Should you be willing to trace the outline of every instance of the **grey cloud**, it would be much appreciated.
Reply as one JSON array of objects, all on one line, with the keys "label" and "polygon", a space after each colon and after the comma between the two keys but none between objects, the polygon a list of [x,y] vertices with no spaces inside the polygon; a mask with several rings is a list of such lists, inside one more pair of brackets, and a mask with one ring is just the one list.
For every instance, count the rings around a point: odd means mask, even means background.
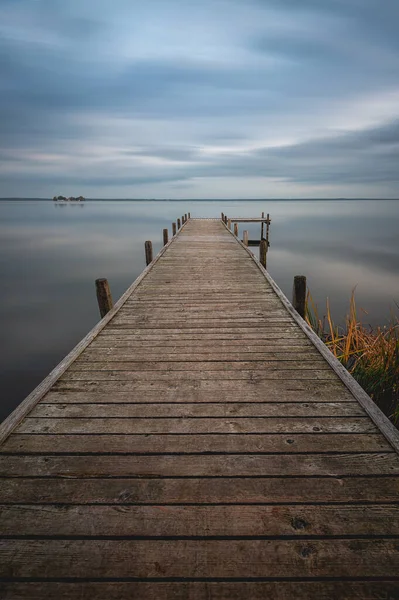
[{"label": "grey cloud", "polygon": [[[399,44],[396,30],[399,6],[396,0],[386,0],[383,5],[375,0],[303,0],[255,0],[246,5],[245,16],[254,23],[241,34],[239,21],[234,29],[236,38],[229,41],[238,58],[219,62],[219,46],[214,51],[214,60],[203,60],[200,48],[177,57],[162,53],[162,32],[151,42],[155,53],[135,53],[135,45],[123,52],[118,47],[118,30],[106,22],[117,14],[137,15],[132,25],[132,41],[139,30],[142,6],[132,11],[131,2],[116,0],[111,9],[107,2],[62,3],[57,0],[41,0],[36,2],[0,0],[0,11],[7,16],[10,30],[26,31],[26,41],[20,36],[4,35],[0,41],[0,159],[4,165],[16,164],[18,175],[4,167],[2,179],[5,190],[18,189],[19,182],[30,181],[51,185],[59,181],[73,181],[99,189],[103,185],[139,185],[143,183],[188,182],[193,178],[228,177],[256,178],[264,176],[313,185],[391,183],[392,193],[399,190],[397,168],[399,153],[399,120],[380,127],[282,147],[232,153],[205,155],[198,150],[204,145],[251,146],[252,138],[257,142],[257,123],[261,139],[267,137],[268,125],[274,127],[273,136],[279,137],[276,123],[281,123],[283,137],[290,137],[287,123],[297,125],[325,113],[353,98],[381,93],[396,88],[399,65]],[[88,148],[109,145],[111,159],[135,157],[166,159],[171,164],[149,167],[143,172],[126,177],[126,165],[120,167],[106,160],[85,166],[90,150],[79,156],[80,165],[61,164],[57,172],[48,173],[45,161],[32,172],[28,159],[23,158],[26,149],[72,156],[74,147],[82,142]],[[147,143],[144,135],[137,139],[135,131],[103,132],[101,125],[101,114],[105,122],[116,117],[151,121],[151,141]],[[184,143],[169,131],[167,139],[161,139],[154,124],[156,120],[175,123],[180,134],[187,132]],[[268,26],[267,15],[270,8],[283,19],[290,20],[290,27],[283,32]],[[171,16],[179,20],[179,4],[171,0]],[[265,9],[265,23],[261,22],[259,9]],[[89,124],[92,115],[99,116],[96,125]],[[300,27],[295,28],[295,15],[300,15]],[[223,9],[222,4],[211,5],[215,11]],[[204,31],[204,48],[208,39]]]}]

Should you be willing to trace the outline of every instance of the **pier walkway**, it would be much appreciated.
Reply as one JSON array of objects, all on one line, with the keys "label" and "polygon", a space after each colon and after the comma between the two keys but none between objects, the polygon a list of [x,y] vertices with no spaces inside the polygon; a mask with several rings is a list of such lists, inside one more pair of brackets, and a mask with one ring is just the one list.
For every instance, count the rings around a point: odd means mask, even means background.
[{"label": "pier walkway", "polygon": [[399,597],[399,465],[397,432],[304,324],[257,261],[220,220],[189,219],[117,305],[3,425],[0,452],[0,597],[4,600],[123,600],[222,600],[385,599]]}]

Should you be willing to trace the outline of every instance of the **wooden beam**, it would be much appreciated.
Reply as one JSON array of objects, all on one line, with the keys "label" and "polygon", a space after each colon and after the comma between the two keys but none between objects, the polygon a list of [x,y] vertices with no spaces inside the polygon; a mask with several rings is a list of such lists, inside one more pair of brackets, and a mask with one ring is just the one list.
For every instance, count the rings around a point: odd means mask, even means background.
[{"label": "wooden beam", "polygon": [[152,262],[153,258],[153,253],[152,242],[150,241],[146,241],[145,244],[145,248],[146,264],[147,266]]},{"label": "wooden beam", "polygon": [[95,280],[97,299],[101,317],[102,319],[113,307],[113,301],[109,284],[107,279],[103,278]]},{"label": "wooden beam", "polygon": [[294,276],[293,291],[293,300],[292,302],[293,306],[300,316],[303,318],[305,317],[306,295],[306,277],[302,275]]}]

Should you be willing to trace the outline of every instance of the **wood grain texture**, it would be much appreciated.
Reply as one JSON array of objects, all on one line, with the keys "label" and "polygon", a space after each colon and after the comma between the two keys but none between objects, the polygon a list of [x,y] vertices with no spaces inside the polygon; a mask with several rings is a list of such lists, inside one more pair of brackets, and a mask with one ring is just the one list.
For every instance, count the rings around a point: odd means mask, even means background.
[{"label": "wood grain texture", "polygon": [[240,600],[245,599],[260,600],[394,600],[398,597],[399,582],[381,580],[374,582],[369,580],[365,582],[353,581],[320,581],[293,583],[284,581],[276,582],[159,582],[103,582],[51,583],[47,582],[35,583],[0,583],[0,593],[3,600],[124,600]]},{"label": "wood grain texture", "polygon": [[128,456],[98,455],[48,456],[0,456],[0,477],[73,477],[77,478],[104,477],[216,477],[256,477],[279,476],[283,473],[287,476],[325,476],[329,477],[379,475],[399,475],[399,458],[393,453],[347,454],[330,455],[320,454],[300,455],[231,455],[188,455]]},{"label": "wood grain texture", "polygon": [[102,537],[106,536],[159,538],[170,537],[263,537],[344,536],[390,536],[399,535],[399,509],[397,505],[349,505],[263,506],[237,505],[223,506],[125,506],[122,511],[119,506],[92,506],[0,505],[0,536],[18,536],[23,528],[24,536],[75,536]]},{"label": "wood grain texture", "polygon": [[311,540],[179,540],[173,541],[151,540],[5,540],[0,542],[0,577],[48,579],[50,575],[55,578],[137,578],[141,579],[192,578],[286,578],[288,572],[290,578],[329,577],[388,577],[399,572],[399,554],[396,540],[374,538],[350,540],[323,539]]},{"label": "wood grain texture", "polygon": [[91,435],[79,434],[12,434],[0,448],[0,453],[15,454],[79,454],[92,453],[132,454],[205,453],[286,453],[302,453],[383,452],[393,452],[392,448],[380,433],[366,434],[349,433],[339,434],[330,433],[324,434],[312,433],[311,435],[299,433],[266,435],[262,434],[201,434],[175,435],[168,432],[167,435],[159,434],[112,434],[95,434]]},{"label": "wood grain texture", "polygon": [[137,478],[63,478],[44,479],[32,477],[2,479],[0,489],[0,504],[75,504],[115,504],[123,506],[133,504],[156,505],[213,504],[280,504],[335,503],[342,504],[371,503],[397,503],[399,491],[399,476],[364,477],[360,476],[347,477],[342,475],[333,477],[314,477],[286,476],[252,478],[244,477],[237,478],[221,477],[210,480],[191,476],[186,478],[155,478],[150,476]]}]

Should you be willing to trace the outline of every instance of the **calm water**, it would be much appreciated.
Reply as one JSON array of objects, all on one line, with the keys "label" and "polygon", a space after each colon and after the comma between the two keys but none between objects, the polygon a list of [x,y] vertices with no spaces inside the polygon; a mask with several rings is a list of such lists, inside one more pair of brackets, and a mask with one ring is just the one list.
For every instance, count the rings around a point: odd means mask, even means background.
[{"label": "calm water", "polygon": [[[1,388],[0,419],[5,417],[48,373],[99,319],[93,281],[99,277],[108,277],[115,301],[144,268],[144,240],[152,239],[155,253],[161,248],[162,230],[183,213],[190,211],[192,216],[217,217],[221,211],[230,216],[260,216],[262,211],[269,212],[272,219],[270,235],[271,246],[268,256],[268,270],[290,299],[293,275],[306,274],[310,288],[323,313],[326,295],[330,298],[336,320],[344,318],[352,289],[357,285],[358,304],[368,310],[363,320],[373,324],[384,324],[399,298],[399,201],[336,201],[188,202],[123,202],[119,201],[87,202],[83,205],[61,205],[40,201],[0,201],[0,268],[2,289],[0,303],[0,368]],[[246,225],[252,239],[258,237],[260,226]]]}]

